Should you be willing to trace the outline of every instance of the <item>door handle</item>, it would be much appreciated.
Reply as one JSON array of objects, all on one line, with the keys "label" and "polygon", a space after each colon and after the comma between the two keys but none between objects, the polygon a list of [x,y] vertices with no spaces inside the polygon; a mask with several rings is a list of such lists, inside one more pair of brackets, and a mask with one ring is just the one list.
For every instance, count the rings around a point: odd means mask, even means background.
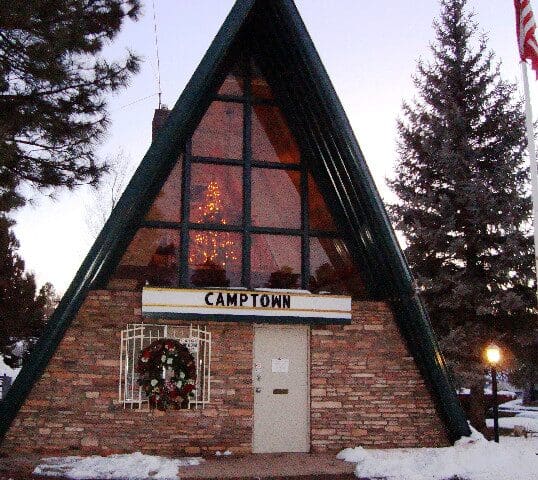
[{"label": "door handle", "polygon": [[260,387],[256,387],[255,389],[255,393],[261,393],[261,389]]}]

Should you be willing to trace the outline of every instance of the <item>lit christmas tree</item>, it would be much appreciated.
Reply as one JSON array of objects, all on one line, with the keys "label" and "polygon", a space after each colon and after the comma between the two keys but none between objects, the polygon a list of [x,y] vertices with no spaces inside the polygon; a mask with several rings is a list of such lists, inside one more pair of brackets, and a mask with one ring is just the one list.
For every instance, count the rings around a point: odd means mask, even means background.
[{"label": "lit christmas tree", "polygon": [[200,223],[215,223],[226,224],[227,222],[223,215],[223,209],[220,188],[217,182],[213,180],[208,185],[205,194],[204,203],[197,207],[197,213],[196,217],[200,219]]},{"label": "lit christmas tree", "polygon": [[[226,279],[226,265],[238,259],[235,249],[235,243],[228,232],[205,231],[196,231],[192,240],[193,244],[188,263],[197,267],[191,278],[191,283],[196,286],[228,286],[230,281]],[[197,207],[197,217],[200,223],[209,224],[228,224],[224,215],[220,189],[217,181],[211,181],[208,185],[206,190],[203,204]]]}]

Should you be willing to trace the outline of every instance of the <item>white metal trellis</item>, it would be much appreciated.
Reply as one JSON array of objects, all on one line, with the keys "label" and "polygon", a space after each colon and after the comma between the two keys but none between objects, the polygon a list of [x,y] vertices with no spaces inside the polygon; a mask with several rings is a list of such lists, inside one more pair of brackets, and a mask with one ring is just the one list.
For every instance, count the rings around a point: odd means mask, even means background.
[{"label": "white metal trellis", "polygon": [[211,352],[211,334],[205,327],[146,324],[128,324],[126,328],[121,331],[119,392],[119,398],[125,408],[140,409],[149,409],[149,403],[144,392],[138,384],[138,375],[135,370],[140,352],[156,339],[169,338],[174,339],[186,346],[196,361],[196,386],[193,397],[189,401],[189,408],[203,408],[210,402]]}]

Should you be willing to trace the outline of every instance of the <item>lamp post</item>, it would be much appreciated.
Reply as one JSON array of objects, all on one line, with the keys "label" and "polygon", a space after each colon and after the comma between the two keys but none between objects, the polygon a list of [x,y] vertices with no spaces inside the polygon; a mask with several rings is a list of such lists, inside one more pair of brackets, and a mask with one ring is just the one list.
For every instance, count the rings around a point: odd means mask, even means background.
[{"label": "lamp post", "polygon": [[490,344],[486,349],[486,358],[491,368],[492,387],[493,403],[494,436],[494,441],[499,443],[498,409],[497,386],[497,376],[496,365],[500,362],[501,356],[501,352],[499,347],[494,344]]}]

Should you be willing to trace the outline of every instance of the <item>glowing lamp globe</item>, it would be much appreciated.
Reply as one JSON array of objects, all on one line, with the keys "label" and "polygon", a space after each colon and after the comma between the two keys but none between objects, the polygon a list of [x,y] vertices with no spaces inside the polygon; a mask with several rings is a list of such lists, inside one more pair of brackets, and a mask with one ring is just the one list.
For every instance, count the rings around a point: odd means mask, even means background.
[{"label": "glowing lamp globe", "polygon": [[501,352],[499,347],[493,344],[489,345],[486,349],[486,357],[489,364],[494,365],[498,364],[501,358]]}]

